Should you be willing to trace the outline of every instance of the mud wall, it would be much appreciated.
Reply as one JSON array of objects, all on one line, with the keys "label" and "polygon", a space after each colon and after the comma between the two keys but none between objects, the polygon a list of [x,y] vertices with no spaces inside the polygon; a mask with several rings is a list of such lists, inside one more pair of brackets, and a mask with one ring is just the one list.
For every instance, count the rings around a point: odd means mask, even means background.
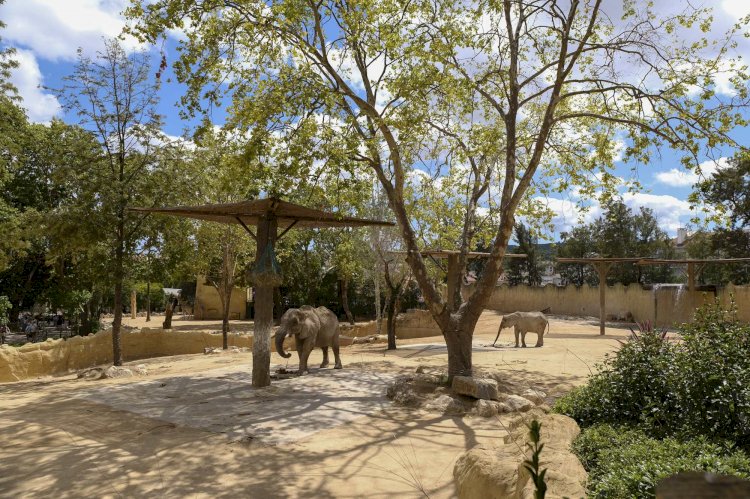
[{"label": "mud wall", "polygon": [[[20,347],[0,346],[0,382],[11,382],[39,376],[61,374],[98,365],[112,363],[113,358],[111,332],[108,330],[84,337],[77,336],[67,339],[49,340],[39,343],[29,343]],[[145,328],[122,333],[122,347],[125,360],[133,360],[163,356],[203,353],[205,347],[222,347],[222,335],[205,332],[179,332]],[[252,348],[252,336],[244,334],[229,334],[229,346]]]},{"label": "mud wall", "polygon": [[[396,318],[396,335],[397,339],[406,339],[436,336],[440,336],[441,332],[428,310],[415,310],[399,314]],[[354,326],[343,323],[341,325],[341,334],[352,338],[368,336],[377,334],[377,325],[376,321],[371,321],[366,323],[359,323]],[[387,321],[385,317],[382,322],[381,335],[387,334]]]},{"label": "mud wall", "polygon": [[[740,319],[750,323],[750,287],[729,285],[714,292],[690,291],[684,286],[654,286],[654,289],[645,289],[639,285],[626,286],[621,284],[607,287],[605,311],[608,319],[631,320],[639,321],[650,320],[660,326],[671,326],[677,323],[692,322],[695,308],[716,298],[725,304],[729,303],[730,295],[734,297]],[[550,308],[550,314],[599,317],[599,288],[594,286],[554,286],[534,287],[522,285],[510,287],[505,284],[495,288],[486,308],[503,312],[526,311],[536,311]],[[472,292],[472,286],[464,286],[463,293],[465,297]]]},{"label": "mud wall", "polygon": [[[194,318],[197,320],[209,320],[222,319],[222,309],[221,300],[218,292],[213,286],[205,284],[205,277],[199,275],[197,280],[194,310]],[[230,305],[229,318],[233,320],[241,320],[246,318],[246,306],[248,289],[244,288],[235,287],[232,292],[230,299]]]}]

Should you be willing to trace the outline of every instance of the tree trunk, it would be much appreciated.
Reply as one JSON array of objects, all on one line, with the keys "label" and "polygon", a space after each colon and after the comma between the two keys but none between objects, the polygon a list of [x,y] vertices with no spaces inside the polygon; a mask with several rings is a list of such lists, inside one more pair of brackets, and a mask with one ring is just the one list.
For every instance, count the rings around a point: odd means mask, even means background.
[{"label": "tree trunk", "polygon": [[375,307],[376,327],[376,331],[379,336],[382,332],[382,310],[381,306],[380,285],[380,276],[379,272],[376,272],[374,277],[375,295]]},{"label": "tree trunk", "polygon": [[177,304],[177,298],[169,301],[165,310],[165,319],[163,323],[163,329],[171,329],[171,323],[174,310]]},{"label": "tree trunk", "polygon": [[231,302],[231,289],[229,295],[224,297],[223,303],[222,320],[222,326],[223,348],[224,350],[228,350],[228,342],[229,322],[229,318]]},{"label": "tree trunk", "polygon": [[151,310],[150,289],[150,278],[147,284],[147,305],[146,318],[146,322],[150,322],[151,318]]},{"label": "tree trunk", "polygon": [[282,307],[282,298],[280,288],[274,288],[274,321],[278,322],[283,312]]},{"label": "tree trunk", "polygon": [[134,288],[131,292],[131,319],[136,319],[137,317],[137,294],[135,289]]},{"label": "tree trunk", "polygon": [[[270,385],[270,338],[273,320],[273,286],[261,285],[256,287],[253,350],[252,387],[261,388]],[[272,216],[260,217],[257,228],[257,243],[256,264],[260,259],[268,243],[274,246],[277,233],[277,220]]]},{"label": "tree trunk", "polygon": [[452,381],[454,376],[472,376],[472,337],[473,325],[470,331],[457,328],[451,331],[444,332],[444,337],[446,341],[448,353],[448,367],[449,381]]},{"label": "tree trunk", "polygon": [[395,321],[398,311],[398,296],[396,290],[391,290],[387,306],[387,350],[396,350],[396,325]]},{"label": "tree trunk", "polygon": [[[112,327],[113,355],[113,364],[120,367],[123,363],[121,339],[121,329],[123,309],[124,249],[124,242],[120,236],[118,241],[115,255],[114,290],[114,315]],[[118,235],[124,233],[124,222],[121,220],[118,225]]]},{"label": "tree trunk", "polygon": [[340,292],[340,296],[341,304],[347,319],[351,325],[355,325],[355,321],[349,307],[348,296],[348,279],[339,279]]}]

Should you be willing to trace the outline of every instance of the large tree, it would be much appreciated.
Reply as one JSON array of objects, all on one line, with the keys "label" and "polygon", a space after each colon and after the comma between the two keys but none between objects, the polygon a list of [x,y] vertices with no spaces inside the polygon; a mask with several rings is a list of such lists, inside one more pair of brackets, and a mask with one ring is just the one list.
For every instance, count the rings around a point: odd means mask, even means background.
[{"label": "large tree", "polygon": [[[127,14],[138,21],[130,30],[149,42],[176,28],[186,31],[176,75],[189,86],[184,101],[189,111],[199,111],[207,100],[220,103],[228,92],[234,100],[235,124],[293,122],[321,113],[341,121],[353,144],[344,152],[368,167],[381,183],[401,232],[412,273],[447,343],[450,375],[471,375],[471,339],[477,321],[496,284],[517,213],[532,193],[590,183],[586,172],[611,166],[616,153],[615,132],[628,138],[627,156],[646,161],[653,146],[664,143],[687,152],[686,162],[695,161],[702,139],[712,146],[725,140],[731,127],[744,121],[733,106],[748,99],[741,73],[731,73],[738,94],[728,102],[715,95],[713,81],[718,67],[725,68],[729,43],[698,40],[689,31],[694,25],[709,30],[706,12],[689,8],[662,19],[647,5],[630,2],[605,9],[601,0],[570,1],[564,4],[547,0],[481,1],[469,4],[454,2],[357,0],[341,1],[278,0],[270,3],[254,0],[134,0]],[[404,193],[407,176],[421,166],[439,163],[448,150],[459,153],[465,180],[464,201],[458,239],[461,278],[465,272],[467,251],[473,246],[480,209],[494,209],[497,216],[490,257],[472,295],[464,302],[459,291],[445,299],[428,273]]]},{"label": "large tree", "polygon": [[77,239],[87,248],[97,247],[106,257],[99,278],[111,281],[114,317],[112,329],[114,365],[121,365],[123,361],[120,335],[123,309],[123,286],[138,242],[142,235],[144,216],[127,211],[130,206],[152,206],[157,199],[161,202],[169,199],[169,175],[161,176],[166,168],[177,161],[156,153],[165,140],[160,131],[160,117],[156,114],[157,86],[152,76],[150,57],[143,53],[127,54],[117,40],[105,40],[103,50],[91,58],[79,50],[79,59],[72,74],[65,78],[65,86],[57,91],[66,110],[79,116],[81,126],[95,135],[99,143],[99,156],[77,171],[68,168],[70,179],[77,189],[75,195],[65,207],[66,230],[71,239]]}]

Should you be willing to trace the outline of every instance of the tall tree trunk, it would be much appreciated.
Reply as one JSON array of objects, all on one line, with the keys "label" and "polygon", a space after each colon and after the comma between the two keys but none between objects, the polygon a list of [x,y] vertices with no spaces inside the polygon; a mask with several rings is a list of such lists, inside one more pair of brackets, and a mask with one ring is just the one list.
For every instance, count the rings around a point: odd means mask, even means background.
[{"label": "tall tree trunk", "polygon": [[115,256],[114,287],[114,315],[112,327],[113,355],[113,364],[120,367],[123,363],[123,359],[121,339],[121,330],[123,311],[123,290],[124,268],[124,242],[122,238],[124,231],[124,221],[121,219],[118,223],[118,238]]},{"label": "tall tree trunk", "polygon": [[147,284],[147,305],[146,318],[146,322],[149,322],[151,319],[151,302],[150,297],[151,299],[150,292],[150,278]]},{"label": "tall tree trunk", "polygon": [[274,318],[275,322],[279,321],[282,314],[283,314],[282,305],[282,297],[281,293],[280,288],[274,288]]},{"label": "tall tree trunk", "polygon": [[228,294],[225,286],[224,291],[225,296],[222,302],[222,327],[223,347],[224,351],[228,349],[229,316],[230,312],[231,302],[231,296],[232,288],[229,288]]},{"label": "tall tree trunk", "polygon": [[355,321],[349,307],[348,296],[348,279],[339,279],[339,284],[340,296],[341,304],[348,321],[351,325],[355,325]]},{"label": "tall tree trunk", "polygon": [[[254,325],[253,352],[252,387],[261,388],[270,385],[270,342],[273,319],[273,286],[259,285],[256,288],[256,311]],[[272,249],[275,243],[277,234],[277,220],[272,216],[260,218],[257,229],[257,246],[256,263],[259,261],[266,247],[270,242]]]},{"label": "tall tree trunk", "polygon": [[165,319],[163,322],[162,328],[166,330],[172,328],[171,323],[173,315],[174,310],[178,304],[177,298],[169,299],[167,306],[165,310]]},{"label": "tall tree trunk", "polygon": [[457,322],[454,330],[443,333],[449,354],[448,357],[448,371],[450,380],[455,376],[472,376],[472,340],[474,325],[464,329]]},{"label": "tall tree trunk", "polygon": [[397,291],[392,289],[388,298],[387,311],[387,350],[396,350],[396,326],[395,319],[398,313],[398,304],[399,300]]},{"label": "tall tree trunk", "polygon": [[382,312],[380,290],[380,273],[376,271],[374,276],[375,296],[375,309],[376,331],[379,336],[382,331]]}]

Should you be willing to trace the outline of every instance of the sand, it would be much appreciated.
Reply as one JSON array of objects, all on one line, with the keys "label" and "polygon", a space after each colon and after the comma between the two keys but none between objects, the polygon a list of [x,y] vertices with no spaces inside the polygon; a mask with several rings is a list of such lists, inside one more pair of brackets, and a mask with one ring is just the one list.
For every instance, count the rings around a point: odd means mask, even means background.
[{"label": "sand", "polygon": [[[384,396],[386,386],[397,375],[413,372],[419,364],[444,368],[448,360],[440,337],[401,341],[397,352],[385,352],[383,344],[353,345],[342,349],[344,371],[318,370],[309,376],[275,382],[271,388],[255,391],[249,384],[251,353],[164,357],[129,363],[146,365],[149,375],[115,380],[85,381],[69,375],[0,385],[0,497],[351,497],[454,497],[452,470],[457,456],[476,445],[501,441],[509,418],[452,417],[394,407]],[[491,347],[501,316],[493,312],[484,313],[475,332],[474,367],[504,372],[510,381],[540,388],[555,398],[582,383],[606,353],[616,349],[628,330],[611,328],[606,336],[599,336],[596,320],[554,318],[543,348],[513,349],[511,329],[502,332],[499,349]],[[295,367],[296,354],[288,361],[274,354],[272,362]],[[320,350],[312,355],[311,366],[322,361]]]}]

